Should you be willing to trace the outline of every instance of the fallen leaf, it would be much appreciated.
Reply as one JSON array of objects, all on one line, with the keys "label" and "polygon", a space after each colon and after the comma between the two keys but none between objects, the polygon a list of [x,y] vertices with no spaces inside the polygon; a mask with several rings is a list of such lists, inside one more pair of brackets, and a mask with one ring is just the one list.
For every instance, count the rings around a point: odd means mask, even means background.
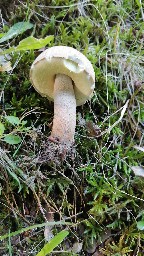
[{"label": "fallen leaf", "polygon": [[54,236],[51,229],[53,229],[51,227],[47,226],[45,226],[44,233],[44,237],[47,242],[49,242]]},{"label": "fallen leaf", "polygon": [[6,63],[2,66],[0,66],[0,72],[3,72],[12,70],[11,63],[12,62],[8,62]]},{"label": "fallen leaf", "polygon": [[80,253],[82,249],[83,243],[75,242],[72,247],[71,251],[75,253]]},{"label": "fallen leaf", "polygon": [[131,168],[136,176],[139,176],[144,177],[144,168],[140,166],[132,166]]},{"label": "fallen leaf", "polygon": [[134,146],[132,147],[140,151],[144,152],[144,147],[136,146]]}]

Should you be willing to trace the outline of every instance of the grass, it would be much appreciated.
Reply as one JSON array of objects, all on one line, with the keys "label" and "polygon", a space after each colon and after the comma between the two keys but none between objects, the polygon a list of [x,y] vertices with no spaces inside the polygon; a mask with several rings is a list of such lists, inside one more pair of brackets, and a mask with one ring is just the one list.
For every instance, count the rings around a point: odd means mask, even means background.
[{"label": "grass", "polygon": [[[72,224],[67,226],[69,233],[68,237],[54,251],[51,255],[124,255],[142,256],[144,252],[144,160],[144,60],[143,54],[144,50],[144,25],[143,4],[140,0],[134,1],[103,1],[61,1],[27,1],[17,0],[15,4],[3,4],[0,16],[0,36],[7,33],[15,23],[28,21],[34,26],[0,45],[2,51],[18,45],[20,41],[31,36],[40,39],[50,35],[54,35],[54,39],[49,42],[48,46],[59,45],[65,45],[73,47],[79,50],[88,57],[94,67],[96,78],[95,92],[93,98],[83,106],[77,108],[77,124],[73,154],[58,165],[50,160],[50,155],[47,159],[43,158],[46,145],[45,142],[50,133],[53,116],[53,104],[39,95],[32,86],[29,77],[29,71],[32,63],[42,50],[12,51],[5,57],[5,62],[0,55],[0,60],[3,65],[9,61],[12,68],[9,72],[0,72],[0,166],[1,170],[0,183],[0,236],[7,235],[11,232],[19,231],[25,227],[25,231],[14,236],[6,238],[0,242],[0,255],[36,255],[46,243],[45,238],[56,234],[65,229],[64,221]],[[48,230],[38,224],[54,221],[61,221],[61,225],[52,227]],[[140,176],[135,174],[135,168],[141,171]],[[28,228],[37,224],[37,228]]]}]

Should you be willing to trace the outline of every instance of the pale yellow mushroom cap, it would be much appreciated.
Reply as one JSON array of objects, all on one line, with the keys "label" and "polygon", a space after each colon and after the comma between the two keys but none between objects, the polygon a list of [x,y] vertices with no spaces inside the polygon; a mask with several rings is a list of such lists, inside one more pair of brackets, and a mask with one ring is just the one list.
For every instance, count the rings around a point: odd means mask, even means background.
[{"label": "pale yellow mushroom cap", "polygon": [[58,74],[64,74],[68,76],[72,79],[74,85],[74,89],[77,106],[81,105],[91,98],[95,85],[95,75],[93,67],[89,60],[81,53],[75,49],[70,47],[64,46],[55,46],[46,50],[39,55],[34,62],[31,67],[30,75],[31,81],[36,90],[43,96],[47,97],[49,100],[54,101],[54,88],[55,76]]}]

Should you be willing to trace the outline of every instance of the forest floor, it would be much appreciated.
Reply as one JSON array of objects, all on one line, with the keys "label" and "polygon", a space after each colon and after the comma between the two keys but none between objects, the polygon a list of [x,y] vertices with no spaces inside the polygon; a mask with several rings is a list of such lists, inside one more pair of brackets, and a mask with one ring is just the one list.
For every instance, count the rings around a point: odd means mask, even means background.
[{"label": "forest floor", "polygon": [[[38,255],[44,245],[56,238],[50,255],[61,255],[126,256],[144,256],[144,251],[144,5],[141,0],[108,1],[102,0],[81,0],[77,1],[67,0],[37,0],[31,1],[15,0],[5,1],[0,0],[0,141],[0,256],[18,256]],[[51,131],[54,109],[53,103],[43,97],[33,88],[29,75],[31,65],[38,55],[46,48],[59,45],[70,46],[80,51],[89,59],[93,66],[96,78],[95,91],[91,100],[82,106],[77,107],[77,121],[75,137],[72,153],[62,159],[52,152],[48,151],[48,144],[47,139]],[[58,239],[58,234],[63,234],[63,238]],[[43,251],[39,256],[48,255]]]}]

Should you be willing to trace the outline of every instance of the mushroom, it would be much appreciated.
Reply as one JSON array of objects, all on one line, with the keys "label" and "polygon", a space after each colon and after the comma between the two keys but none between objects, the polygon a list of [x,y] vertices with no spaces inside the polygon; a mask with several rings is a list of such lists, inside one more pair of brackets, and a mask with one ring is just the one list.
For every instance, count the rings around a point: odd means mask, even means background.
[{"label": "mushroom", "polygon": [[30,74],[30,78],[32,83],[34,87],[42,96],[47,97],[50,101],[54,101],[54,114],[53,125],[51,135],[49,139],[54,142],[58,142],[68,148],[70,148],[74,142],[74,138],[76,123],[76,107],[81,105],[91,98],[95,85],[95,75],[93,67],[89,60],[81,53],[75,49],[70,47],[64,46],[55,46],[50,48],[49,48],[40,54],[35,60],[31,67]]}]

